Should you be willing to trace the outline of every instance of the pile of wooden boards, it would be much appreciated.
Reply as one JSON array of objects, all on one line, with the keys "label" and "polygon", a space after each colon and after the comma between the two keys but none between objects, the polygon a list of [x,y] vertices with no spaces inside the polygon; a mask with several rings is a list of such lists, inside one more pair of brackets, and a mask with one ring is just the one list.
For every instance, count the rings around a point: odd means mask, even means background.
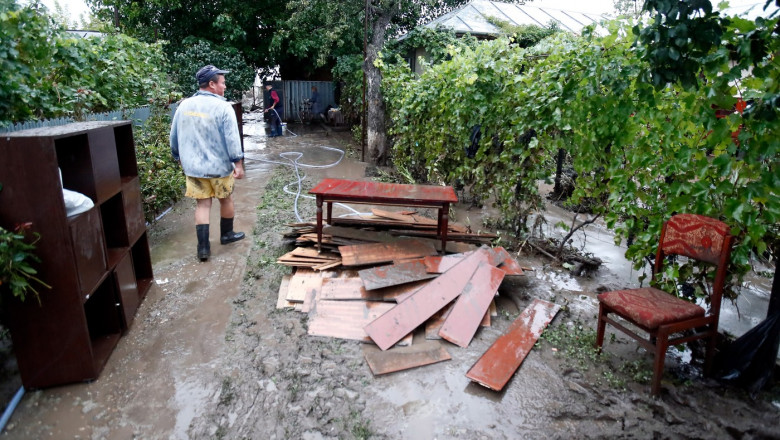
[{"label": "pile of wooden boards", "polygon": [[[449,352],[438,343],[426,345],[419,350],[396,348],[411,345],[416,329],[424,329],[426,339],[440,339],[467,348],[480,326],[488,326],[496,311],[494,299],[503,280],[508,277],[523,276],[523,268],[502,248],[470,247],[464,252],[439,257],[433,241],[417,238],[399,238],[379,232],[357,231],[366,240],[337,245],[331,240],[331,250],[318,255],[309,248],[298,248],[279,259],[280,263],[298,266],[294,274],[284,278],[279,293],[278,307],[292,307],[309,315],[308,331],[310,335],[342,338],[374,343],[378,348],[365,355],[373,374],[383,374],[450,359]],[[499,391],[515,371],[542,331],[558,311],[558,306],[538,300],[510,328],[510,332],[520,332],[526,352],[515,350],[510,354],[501,354],[500,346],[485,353],[489,360],[477,362],[468,375],[472,380]],[[375,234],[379,239],[366,239]],[[334,237],[346,235],[339,231]],[[520,336],[506,336],[514,340]]]},{"label": "pile of wooden boards", "polygon": [[[422,241],[429,242],[440,252],[442,243],[437,238],[437,221],[420,215],[415,211],[392,212],[374,208],[371,215],[348,218],[335,218],[332,225],[325,225],[323,229],[322,244],[324,250],[336,252],[339,246],[395,241],[399,236],[417,237]],[[451,222],[448,228],[448,237],[447,250],[451,252],[465,252],[477,248],[473,245],[488,244],[497,237],[495,234],[470,232],[469,228]],[[289,225],[292,229],[285,237],[295,238],[297,247],[314,246],[317,242],[316,223],[297,223]],[[287,254],[279,259],[279,263],[301,267],[308,261],[300,261],[300,255]],[[334,261],[312,261],[310,267],[318,271],[317,267]]]}]

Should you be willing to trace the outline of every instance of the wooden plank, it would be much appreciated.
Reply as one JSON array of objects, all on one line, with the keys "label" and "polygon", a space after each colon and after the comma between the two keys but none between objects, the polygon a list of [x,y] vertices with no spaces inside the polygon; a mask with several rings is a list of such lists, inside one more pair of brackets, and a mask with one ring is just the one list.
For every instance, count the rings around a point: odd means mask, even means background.
[{"label": "wooden plank", "polygon": [[450,360],[451,357],[445,348],[439,344],[425,344],[413,347],[405,348],[395,348],[384,352],[375,349],[368,351],[367,349],[364,355],[369,367],[374,375],[381,375],[396,372],[440,362]]},{"label": "wooden plank", "polygon": [[371,210],[373,214],[377,216],[391,219],[406,223],[412,223],[416,221],[411,215],[407,215],[401,214],[397,212],[393,212],[375,208]]},{"label": "wooden plank", "polygon": [[424,257],[424,263],[428,272],[433,273],[444,273],[468,255],[468,253],[458,253],[444,256],[428,256]]},{"label": "wooden plank", "polygon": [[396,289],[394,298],[397,303],[403,302],[414,294],[424,286],[432,280],[424,280],[420,281],[396,286],[389,287],[381,290],[385,290]]},{"label": "wooden plank", "polygon": [[496,317],[498,316],[497,307],[495,300],[495,299],[492,301],[491,302],[489,311],[491,317]]},{"label": "wooden plank", "polygon": [[408,298],[401,302],[395,307],[372,322],[365,327],[366,332],[382,350],[385,350],[423,323],[459,295],[478,266],[479,262],[489,260],[486,250],[480,250],[471,255],[447,272],[429,282]]},{"label": "wooden plank", "polygon": [[[447,248],[447,253],[465,253],[469,252],[474,251],[480,247],[474,244],[454,241],[450,241],[449,237],[448,235]],[[441,253],[441,241],[436,239],[432,239],[417,237],[417,239],[426,242],[430,243],[435,246],[437,251]],[[399,232],[399,235],[403,235],[403,233]]]},{"label": "wooden plank", "polygon": [[[469,241],[477,241],[488,242],[499,237],[495,234],[481,233],[483,234],[472,233],[448,232],[448,240],[450,236],[454,239]],[[437,234],[435,227],[430,228],[419,228],[419,227],[412,230],[399,231],[395,230],[389,230],[388,233],[401,233],[406,235],[423,237],[436,236]]]},{"label": "wooden plank", "polygon": [[512,276],[520,276],[524,275],[523,271],[519,263],[502,247],[497,247],[493,249],[498,255],[501,260],[500,264],[498,265],[499,269],[503,270],[507,275]]},{"label": "wooden plank", "polygon": [[332,300],[350,300],[354,299],[371,300],[384,300],[383,294],[365,290],[362,280],[358,277],[354,278],[335,278],[323,280],[321,295],[321,299]]},{"label": "wooden plank", "polygon": [[425,326],[425,338],[428,340],[436,340],[443,339],[439,335],[439,331],[455,303],[451,302],[426,321]]},{"label": "wooden plank", "polygon": [[486,315],[489,317],[489,306],[504,277],[504,272],[484,262],[480,262],[472,277],[461,293],[439,332],[442,338],[462,347],[467,347]]},{"label": "wooden plank", "polygon": [[277,304],[276,309],[289,308],[293,308],[295,304],[291,302],[286,300],[288,290],[291,277],[291,275],[285,275],[282,279],[279,290]]},{"label": "wooden plank", "polygon": [[[320,299],[315,304],[310,313],[308,324],[308,335],[334,337],[365,342],[372,342],[363,329],[365,325],[395,306],[391,303],[371,301],[331,301]],[[411,345],[412,334],[408,334],[398,345]]]},{"label": "wooden plank", "polygon": [[[345,238],[355,240],[360,240],[366,242],[392,242],[398,239],[387,232],[368,231],[352,228],[348,228],[333,226],[324,226],[323,229],[323,240],[326,234],[335,237]],[[316,243],[316,233],[314,234],[314,240]]]},{"label": "wooden plank", "polygon": [[541,334],[560,309],[559,305],[538,299],[535,299],[510,326],[506,333],[497,339],[466,374],[468,378],[492,390],[499,391],[503,388],[521,364],[536,342]]},{"label": "wooden plank", "polygon": [[357,245],[343,246],[339,246],[339,251],[342,257],[342,264],[345,266],[357,266],[387,262],[399,259],[419,257],[436,254],[435,247],[430,244],[414,239],[398,239],[397,241],[389,243],[376,243]]},{"label": "wooden plank", "polygon": [[319,277],[318,282],[314,282],[310,284],[311,288],[308,289],[305,294],[302,306],[300,311],[304,313],[309,313],[313,306],[315,302],[320,299],[320,295],[323,278]]},{"label": "wooden plank", "polygon": [[405,231],[419,230],[430,231],[436,231],[438,225],[432,225],[421,223],[407,223],[392,219],[377,217],[379,218],[368,218],[362,217],[360,218],[336,218],[332,220],[332,224],[337,225],[359,227],[357,228],[367,227],[398,228]]},{"label": "wooden plank", "polygon": [[483,317],[483,318],[479,325],[482,327],[490,327],[491,325],[491,318],[490,311],[488,310]]},{"label": "wooden plank", "polygon": [[[503,247],[490,248],[491,255],[494,259],[493,264],[510,276],[519,275],[523,275],[523,272],[519,264],[509,254]],[[441,273],[445,272],[460,260],[469,253],[460,253],[443,256],[432,256],[424,257],[427,272],[436,273]]]},{"label": "wooden plank", "polygon": [[322,265],[313,266],[312,268],[316,271],[321,271],[334,268],[339,266],[342,264],[340,260],[335,262],[320,264]]},{"label": "wooden plank", "polygon": [[319,289],[321,285],[322,279],[320,275],[312,270],[300,268],[295,272],[290,281],[288,289],[287,300],[292,302],[303,303],[307,293],[313,289]]},{"label": "wooden plank", "polygon": [[434,278],[439,275],[426,272],[426,266],[422,259],[415,259],[411,261],[384,266],[375,267],[368,269],[360,270],[358,273],[366,289],[370,290],[393,286],[427,279]]}]

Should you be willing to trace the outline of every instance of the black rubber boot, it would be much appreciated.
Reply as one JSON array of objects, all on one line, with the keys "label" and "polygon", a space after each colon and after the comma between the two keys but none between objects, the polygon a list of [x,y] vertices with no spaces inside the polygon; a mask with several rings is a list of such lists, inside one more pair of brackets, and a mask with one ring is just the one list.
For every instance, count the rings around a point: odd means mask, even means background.
[{"label": "black rubber boot", "polygon": [[197,251],[197,256],[201,261],[205,261],[209,258],[210,254],[209,229],[209,224],[202,224],[200,225],[196,225],[196,232],[198,240]]},{"label": "black rubber boot", "polygon": [[222,245],[228,244],[243,239],[246,235],[242,232],[233,232],[233,218],[221,218],[220,221],[221,236],[220,241]]}]

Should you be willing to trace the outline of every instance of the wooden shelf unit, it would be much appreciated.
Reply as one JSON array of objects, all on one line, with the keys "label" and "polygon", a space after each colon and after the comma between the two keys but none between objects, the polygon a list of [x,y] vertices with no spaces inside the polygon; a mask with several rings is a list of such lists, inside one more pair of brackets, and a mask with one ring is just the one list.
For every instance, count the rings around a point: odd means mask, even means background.
[{"label": "wooden shelf unit", "polygon": [[[9,295],[3,299],[23,384],[29,389],[93,380],[98,376],[120,338],[130,327],[136,312],[153,282],[152,266],[141,199],[141,193],[131,123],[127,121],[86,122],[0,134],[0,226],[11,230],[18,224],[32,222],[31,231],[41,234],[36,246],[38,276],[53,288],[40,288],[40,305],[32,295],[23,302]],[[71,217],[66,216],[62,188],[83,193],[96,204],[91,210]]]}]

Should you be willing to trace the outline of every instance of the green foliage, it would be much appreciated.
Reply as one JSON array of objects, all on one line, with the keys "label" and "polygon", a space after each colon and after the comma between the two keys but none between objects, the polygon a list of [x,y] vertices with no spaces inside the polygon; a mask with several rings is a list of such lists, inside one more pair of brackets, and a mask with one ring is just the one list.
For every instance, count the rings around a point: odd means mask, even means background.
[{"label": "green foliage", "polygon": [[341,84],[341,97],[339,106],[346,121],[353,123],[362,119],[363,85],[362,55],[346,55],[338,58],[335,66],[332,71],[335,79]]},{"label": "green foliage", "polygon": [[0,227],[0,287],[6,286],[12,295],[24,301],[27,295],[32,294],[39,300],[39,294],[35,287],[36,284],[47,288],[51,287],[35,276],[38,272],[31,266],[40,260],[35,254],[35,244],[41,237],[35,232],[33,242],[27,242],[25,236],[26,232],[32,225],[28,223],[18,226],[13,232]]},{"label": "green foliage", "polygon": [[189,37],[184,40],[177,51],[172,54],[171,71],[171,76],[179,91],[188,96],[193,94],[199,89],[195,77],[196,72],[205,65],[212,64],[223,70],[231,70],[225,76],[227,87],[225,97],[230,100],[241,101],[243,91],[250,90],[254,81],[255,73],[254,69],[246,63],[237,49],[212,43],[206,40]]},{"label": "green foliage", "polygon": [[[311,60],[311,66],[318,67],[335,64],[340,57],[356,56],[363,53],[365,2],[346,0],[291,0],[287,2],[288,16],[278,33],[274,35],[272,47],[277,56],[292,55],[301,58]],[[418,25],[437,17],[455,7],[467,2],[466,0],[375,0],[371,2],[371,11],[369,15],[369,27],[380,15],[391,14],[386,35],[398,35],[411,31]]]},{"label": "green foliage", "polygon": [[[457,180],[472,187],[470,192],[485,200],[492,194],[507,218],[512,219],[518,229],[523,227],[525,217],[543,204],[534,182],[545,177],[545,171],[541,165],[547,153],[541,148],[549,144],[540,143],[537,134],[548,137],[543,125],[537,125],[545,104],[544,94],[555,93],[556,84],[549,84],[550,90],[540,90],[539,84],[529,84],[539,78],[525,77],[519,74],[537,63],[535,56],[528,56],[526,49],[510,45],[506,38],[480,43],[473,48],[466,45],[449,47],[450,59],[430,66],[417,79],[405,65],[385,63],[383,70],[385,90],[391,119],[390,133],[395,135],[394,162],[410,171],[416,180],[453,184]],[[470,136],[475,125],[481,126],[481,142],[474,158],[468,159],[465,149],[470,143]]]},{"label": "green foliage", "polygon": [[[268,46],[278,29],[278,22],[287,17],[286,8],[287,0],[258,0],[252,1],[226,0],[218,3],[195,0],[150,0],[141,2],[134,0],[86,0],[95,11],[100,19],[114,23],[115,7],[118,14],[119,30],[143,41],[149,42],[166,41],[171,42],[165,47],[170,61],[173,52],[181,52],[181,44],[188,37],[208,41],[218,50],[229,47],[235,50],[249,66],[271,66],[275,64]],[[210,63],[224,68],[215,61]]]},{"label": "green foliage", "polygon": [[524,48],[532,47],[544,39],[560,31],[556,22],[551,22],[547,27],[542,27],[535,25],[513,25],[508,22],[492,17],[488,17],[488,21],[499,28],[503,35],[512,38],[514,44]]},{"label": "green foliage", "polygon": [[477,39],[469,35],[458,38],[453,30],[441,27],[437,28],[418,27],[407,34],[403,40],[396,40],[388,42],[383,53],[386,62],[394,62],[398,57],[404,58],[413,53],[418,49],[424,50],[427,59],[425,61],[429,64],[435,64],[445,60],[450,57],[449,51],[451,47],[459,47],[463,46],[476,47],[477,43]]},{"label": "green foliage", "polygon": [[[738,240],[732,256],[731,277],[739,276],[748,270],[751,253],[777,255],[776,226],[780,220],[779,173],[780,145],[776,140],[780,67],[774,57],[755,58],[747,55],[756,34],[761,36],[766,54],[780,51],[780,39],[775,31],[778,19],[749,21],[735,18],[728,21],[721,34],[725,43],[702,58],[699,88],[673,84],[658,88],[649,79],[650,66],[630,36],[631,22],[611,22],[607,37],[586,33],[581,39],[559,33],[528,49],[511,46],[506,39],[480,43],[477,47],[451,47],[451,59],[429,67],[418,79],[402,64],[382,64],[394,145],[393,159],[420,181],[471,185],[473,194],[487,200],[491,195],[517,234],[525,234],[527,216],[542,206],[536,183],[553,173],[546,165],[560,147],[569,151],[578,180],[571,202],[577,204],[587,197],[619,239],[634,239],[626,254],[640,269],[656,250],[661,224],[675,212],[690,212],[720,218],[730,225]],[[702,281],[708,276],[706,270],[674,268],[662,275],[670,283],[679,283],[678,275],[694,274]],[[718,119],[713,108],[733,109],[737,96],[750,103],[742,116],[737,112]],[[478,149],[473,159],[466,156],[471,134],[476,124],[482,129]],[[738,144],[731,138],[739,129]],[[741,77],[752,66],[752,76]]]},{"label": "green foliage", "polygon": [[371,438],[373,434],[372,429],[371,431],[370,421],[363,419],[362,415],[357,411],[352,411],[349,416],[350,432],[354,437],[355,439],[362,440],[367,440]]},{"label": "green foliage", "polygon": [[87,112],[100,112],[144,105],[154,102],[167,102],[170,84],[165,73],[166,64],[160,46],[143,43],[123,35],[109,35],[99,38],[79,38],[65,32],[53,23],[42,6],[36,3],[22,7],[4,0],[0,5],[0,38],[3,42],[0,52],[0,63],[5,79],[0,85],[0,126],[15,122],[34,119],[70,116],[79,119]]},{"label": "green foliage", "polygon": [[649,26],[643,28],[635,27],[634,32],[643,46],[651,48],[646,53],[646,59],[650,62],[653,84],[659,87],[678,81],[685,87],[691,87],[696,85],[702,57],[719,44],[723,31],[718,15],[709,0],[681,1],[659,0],[646,0],[643,10],[655,12],[654,22]]},{"label": "green foliage", "polygon": [[271,46],[273,53],[279,58],[291,56],[309,61],[308,66],[310,70],[320,67],[331,65],[340,57],[348,57],[362,53],[363,43],[363,30],[364,2],[346,1],[291,0],[286,4],[289,15],[278,32],[274,34]]},{"label": "green foliage", "polygon": [[540,340],[548,344],[557,350],[558,355],[564,358],[568,366],[577,368],[583,371],[587,370],[599,359],[598,351],[595,346],[596,338],[596,332],[591,325],[585,325],[578,321],[566,324],[548,327],[541,335]]},{"label": "green foliage", "polygon": [[136,156],[143,201],[145,219],[150,223],[159,214],[181,198],[183,194],[185,185],[185,178],[178,164],[173,158],[170,151],[169,135],[171,122],[168,109],[158,106],[153,108],[153,114],[141,127],[135,128],[134,133],[136,148]]}]

